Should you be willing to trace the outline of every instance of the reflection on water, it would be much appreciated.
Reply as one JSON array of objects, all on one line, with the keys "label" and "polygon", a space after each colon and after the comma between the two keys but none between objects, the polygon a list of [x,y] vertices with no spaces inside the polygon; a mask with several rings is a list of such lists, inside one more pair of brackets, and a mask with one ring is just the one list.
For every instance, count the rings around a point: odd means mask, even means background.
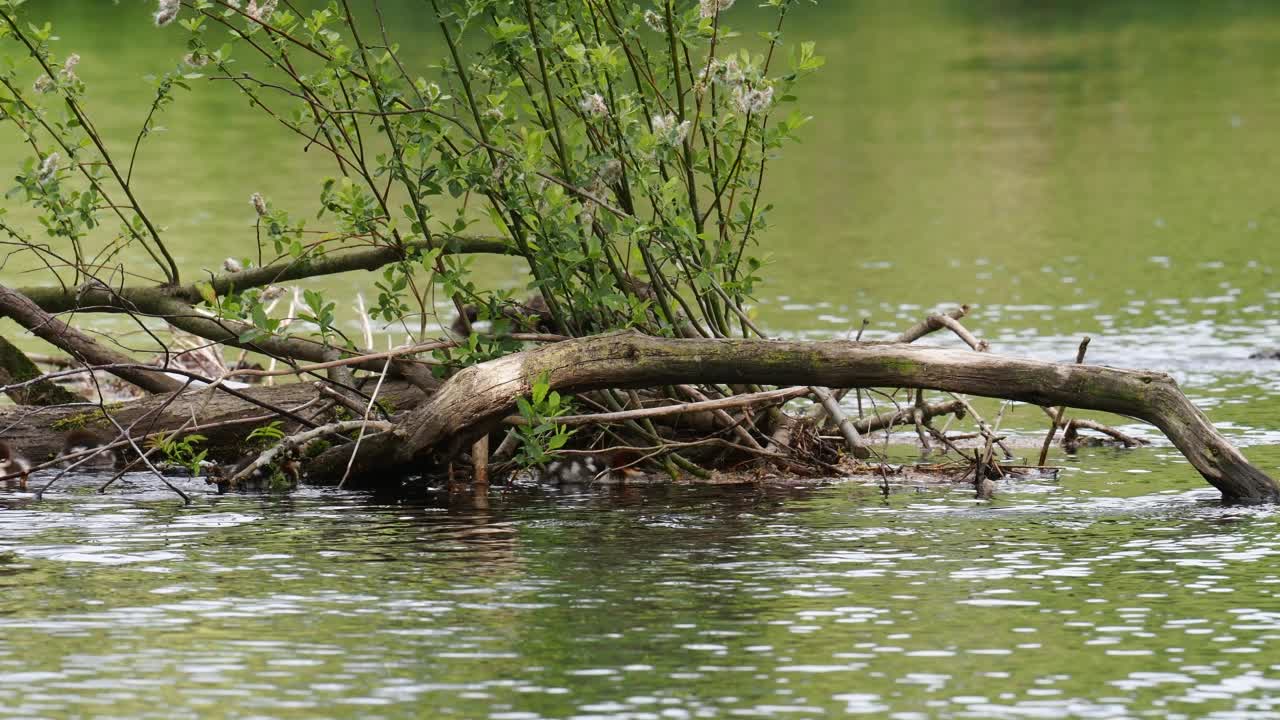
[{"label": "reflection on water", "polygon": [[857,483],[776,492],[754,487],[496,498],[489,511],[350,493],[304,491],[288,497],[205,496],[191,508],[137,488],[105,499],[74,483],[44,504],[0,497],[0,716],[249,717],[623,717],[818,716],[859,712],[968,717],[1275,716],[1276,638],[1280,638],[1273,508],[1224,508],[1183,463],[1146,451],[1085,453],[1060,482],[1008,486],[992,505],[975,504],[969,491],[936,489],[890,495]]}]

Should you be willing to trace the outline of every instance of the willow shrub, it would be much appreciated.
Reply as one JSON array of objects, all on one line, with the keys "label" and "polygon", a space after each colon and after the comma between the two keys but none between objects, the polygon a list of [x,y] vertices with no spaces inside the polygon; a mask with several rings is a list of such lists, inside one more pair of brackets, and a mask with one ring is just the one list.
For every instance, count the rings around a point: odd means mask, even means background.
[{"label": "willow shrub", "polygon": [[[509,328],[516,298],[473,284],[465,256],[440,253],[452,236],[496,230],[528,266],[531,290],[545,297],[550,326],[578,336],[627,327],[665,335],[732,336],[752,329],[744,309],[762,266],[753,253],[771,208],[760,200],[768,164],[807,118],[789,108],[797,80],[823,64],[811,43],[784,44],[783,27],[793,0],[766,0],[770,28],[757,39],[732,32],[733,0],[639,3],[616,0],[424,0],[418,16],[438,27],[435,65],[411,67],[397,47],[378,4],[340,0],[315,10],[287,1],[161,0],[153,13],[156,26],[186,35],[177,69],[155,80],[155,98],[134,146],[145,141],[155,119],[179,90],[207,76],[223,79],[202,91],[235,88],[310,148],[333,156],[334,176],[318,182],[320,235],[300,221],[314,212],[278,208],[256,192],[251,200],[260,218],[257,237],[246,238],[245,255],[257,263],[307,259],[353,246],[388,245],[404,251],[378,278],[371,316],[422,338],[439,288],[459,312],[465,305]],[[12,191],[36,208],[47,243],[10,224],[2,224],[12,240],[83,279],[123,246],[142,245],[168,282],[178,283],[179,269],[128,183],[133,161],[111,156],[89,120],[74,54],[58,55],[53,30],[20,17],[23,0],[0,0],[4,61],[0,69],[1,118],[33,150]],[[249,321],[262,333],[284,332],[265,307],[270,294],[256,289],[221,298],[206,287],[206,304],[217,313]],[[509,340],[477,337],[448,361],[463,364],[512,350]],[[309,317],[325,340],[346,343],[319,296]]]}]

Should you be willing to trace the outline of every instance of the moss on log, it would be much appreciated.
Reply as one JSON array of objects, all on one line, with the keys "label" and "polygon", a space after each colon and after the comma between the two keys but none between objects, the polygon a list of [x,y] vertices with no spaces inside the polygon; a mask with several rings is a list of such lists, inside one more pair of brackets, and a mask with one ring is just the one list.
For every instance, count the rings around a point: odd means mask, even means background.
[{"label": "moss on log", "polygon": [[[0,385],[18,384],[41,376],[42,372],[25,354],[4,337],[0,335]],[[43,380],[8,392],[8,396],[17,404],[47,406],[79,402],[83,399],[51,381]]]}]

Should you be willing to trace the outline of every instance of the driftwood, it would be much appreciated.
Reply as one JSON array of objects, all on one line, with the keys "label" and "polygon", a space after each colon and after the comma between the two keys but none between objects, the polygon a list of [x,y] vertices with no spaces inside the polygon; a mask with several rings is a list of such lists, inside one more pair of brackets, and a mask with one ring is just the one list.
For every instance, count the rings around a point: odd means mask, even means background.
[{"label": "driftwood", "polygon": [[[751,455],[785,459],[790,446],[777,438],[800,427],[775,404],[823,388],[893,387],[936,390],[1021,401],[1047,408],[1068,406],[1125,415],[1150,422],[1164,432],[1194,466],[1229,501],[1280,500],[1280,487],[1235,450],[1165,374],[1025,360],[995,355],[957,323],[963,308],[945,315],[932,315],[891,343],[848,341],[808,342],[760,340],[670,339],[625,332],[570,340],[511,355],[462,370],[443,382],[411,377],[428,372],[404,356],[431,345],[339,359],[309,340],[293,357],[320,363],[283,372],[338,370],[350,385],[349,365],[412,378],[417,387],[395,380],[380,388],[379,401],[393,408],[391,430],[329,449],[308,466],[313,478],[333,482],[352,473],[376,477],[428,469],[429,459],[472,448],[474,468],[484,469],[487,450],[482,440],[499,427],[520,397],[530,394],[533,379],[546,374],[552,387],[564,393],[675,386],[696,402],[630,410],[565,419],[570,423],[626,422],[634,430],[656,418],[676,413],[713,412],[715,422],[738,438],[737,448]],[[302,419],[290,410],[344,397],[348,411],[362,410],[367,420],[373,404],[329,386],[297,384],[240,391],[224,388],[161,394],[111,409],[91,404],[0,411],[0,434],[38,463],[58,450],[61,430],[86,425],[111,430],[125,426],[133,437],[194,427],[209,438],[210,457],[237,461],[246,451],[240,440],[253,425],[284,417],[288,431],[307,431],[328,418]],[[931,416],[973,413],[962,399],[930,405],[917,392],[915,406],[873,418],[840,424],[847,446],[857,454],[861,433],[896,424],[914,424],[922,436]],[[957,333],[978,352],[914,346],[906,343],[943,327]],[[776,405],[760,416],[735,418],[724,410],[752,406],[757,399]],[[692,386],[729,385],[738,394],[712,400]],[[103,366],[122,371],[141,370],[144,366],[114,361]],[[743,388],[757,385],[780,387],[751,397]],[[752,433],[773,441],[766,453]],[[505,441],[494,453],[499,459],[510,452]],[[32,307],[19,297],[7,309]],[[164,377],[148,367],[139,377]],[[683,457],[670,457],[684,468],[693,469]],[[241,375],[270,375],[275,373],[247,370]],[[60,321],[43,315],[47,328]],[[834,401],[819,405],[827,416]],[[671,442],[670,448],[699,444]],[[644,432],[656,441],[652,424]],[[201,317],[200,323],[224,323]]]},{"label": "driftwood", "polygon": [[[463,370],[399,422],[395,431],[366,441],[355,464],[358,471],[412,467],[434,449],[468,443],[494,428],[513,407],[516,398],[530,394],[533,380],[546,373],[552,388],[567,393],[611,387],[638,387],[677,383],[756,383],[836,387],[902,387],[930,389],[1015,400],[1042,406],[1064,405],[1125,415],[1148,421],[1161,430],[1227,501],[1255,502],[1280,500],[1280,487],[1224,439],[1167,374],[1019,359],[990,354],[888,343],[670,339],[620,333],[570,341],[511,355]],[[351,450],[341,447],[328,451],[346,463]]]},{"label": "driftwood", "polygon": [[[83,427],[97,430],[109,438],[116,434],[115,425],[108,420],[104,410],[122,426],[134,428],[134,435],[171,432],[190,422],[194,413],[212,459],[235,461],[243,456],[243,439],[254,426],[266,424],[279,416],[263,406],[290,409],[306,406],[322,396],[311,383],[293,383],[271,387],[258,387],[241,390],[241,394],[259,402],[253,402],[213,389],[189,390],[176,399],[158,395],[114,406],[101,406],[91,403],[46,407],[23,406],[0,408],[0,435],[33,462],[45,462],[61,450],[64,432]],[[407,408],[418,405],[424,396],[420,390],[403,381],[387,381],[380,390],[380,402],[392,408]]]}]

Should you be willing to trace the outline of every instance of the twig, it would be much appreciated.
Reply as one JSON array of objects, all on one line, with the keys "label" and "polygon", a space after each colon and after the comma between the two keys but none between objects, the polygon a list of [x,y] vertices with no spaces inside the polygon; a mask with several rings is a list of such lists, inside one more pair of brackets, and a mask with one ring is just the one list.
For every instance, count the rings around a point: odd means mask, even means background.
[{"label": "twig", "polygon": [[1000,448],[1007,458],[1015,457],[1003,442],[1003,438],[997,436],[991,427],[966,399],[952,395],[963,404],[967,412],[972,415],[982,436]]},{"label": "twig", "polygon": [[1072,452],[1078,444],[1077,437],[1079,428],[1090,429],[1106,435],[1122,443],[1127,447],[1133,447],[1149,444],[1144,439],[1128,435],[1112,427],[1086,419],[1078,418],[1073,418],[1066,423],[1063,436],[1063,446]]},{"label": "twig", "polygon": [[[567,426],[636,420],[706,411],[710,410],[756,406],[781,403],[811,393],[811,388],[789,388],[735,396],[701,402],[684,403],[672,405],[596,414],[563,416],[555,418],[546,418],[546,422]],[[521,416],[510,416],[502,420],[505,425],[525,425],[529,422]]]},{"label": "twig", "polygon": [[388,432],[395,428],[392,423],[383,421],[352,420],[329,423],[282,439],[279,444],[264,452],[228,480],[229,484],[233,486],[259,470],[272,464],[279,455],[294,448],[303,447],[312,441],[327,435],[339,434],[365,428],[370,428],[379,432]]},{"label": "twig", "polygon": [[808,389],[817,397],[827,412],[837,423],[849,451],[858,459],[868,459],[871,455],[871,451],[863,441],[854,424],[844,414],[830,391],[825,388],[812,386]]},{"label": "twig", "polygon": [[[860,432],[867,434],[889,427],[911,423],[915,421],[913,408],[910,412],[903,410],[871,416],[862,420],[856,421],[855,425]],[[937,416],[950,415],[956,415],[963,417],[965,413],[965,404],[957,399],[930,404],[927,403],[920,407],[922,416],[921,421],[926,422]]]},{"label": "twig", "polygon": [[392,358],[388,356],[370,399],[368,405],[365,409],[360,430],[342,478],[338,485],[339,489],[343,488],[348,478],[355,459],[369,423],[369,417],[388,371]]},{"label": "twig", "polygon": [[923,320],[900,334],[895,341],[901,343],[911,343],[931,333],[941,329],[945,326],[942,321],[944,317],[959,321],[966,316],[970,310],[970,306],[966,304],[942,314],[931,314]]},{"label": "twig", "polygon": [[9,316],[32,333],[72,355],[84,364],[110,365],[115,368],[111,372],[122,379],[150,392],[170,392],[183,387],[183,383],[167,376],[144,372],[138,372],[130,366],[130,358],[115,351],[104,347],[88,336],[59,319],[47,313],[26,296],[0,284],[0,314]]},{"label": "twig", "polygon": [[337,391],[322,381],[315,381],[313,384],[321,395],[334,401],[354,413],[363,413],[365,409],[365,405],[346,395]]},{"label": "twig", "polygon": [[951,330],[975,351],[980,352],[986,352],[989,348],[989,344],[984,340],[979,340],[966,328],[956,319],[948,315],[938,315],[934,318],[943,326]]},{"label": "twig", "polygon": [[[900,343],[911,343],[931,333],[945,328],[942,318],[947,318],[957,321],[965,317],[971,309],[969,305],[965,304],[944,313],[931,313],[918,323],[900,334],[894,341]],[[818,405],[811,412],[811,416],[820,426],[826,422],[826,412],[824,406]],[[848,387],[836,391],[835,396],[837,400],[841,400],[849,392]],[[868,322],[865,318],[862,326],[854,340],[860,341],[863,333],[867,326]],[[861,390],[858,394],[859,415],[862,415],[861,400]]]},{"label": "twig", "polygon": [[[716,418],[720,420],[721,424],[730,429],[741,442],[747,446],[762,450],[764,449],[743,425],[740,421],[721,409],[712,411]],[[676,389],[697,402],[706,402],[711,400],[696,388],[690,385],[676,385]]]},{"label": "twig", "polygon": [[917,435],[922,447],[923,455],[927,456],[932,454],[933,449],[927,433],[924,429],[925,417],[924,413],[926,405],[924,401],[923,390],[917,389],[915,397],[915,402],[912,412],[912,421]]},{"label": "twig", "polygon": [[[1065,412],[1065,406],[1060,406],[1050,412],[1051,424],[1042,445],[1037,464],[1042,467],[1046,464],[1048,453],[1059,425]],[[1079,345],[1076,357],[1075,364],[1082,364],[1089,344],[1091,340],[1090,336],[1085,336]]]}]

